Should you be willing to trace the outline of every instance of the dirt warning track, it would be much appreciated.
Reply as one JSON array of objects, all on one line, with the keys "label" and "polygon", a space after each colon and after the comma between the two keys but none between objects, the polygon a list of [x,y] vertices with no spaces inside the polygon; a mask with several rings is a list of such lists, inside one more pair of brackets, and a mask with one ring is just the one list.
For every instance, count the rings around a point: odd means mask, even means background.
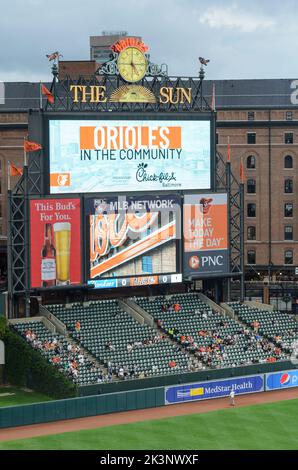
[{"label": "dirt warning track", "polygon": [[[1,429],[0,432],[0,441],[5,441],[29,438],[38,436],[83,430],[115,425],[131,423],[164,418],[200,413],[204,413],[215,410],[226,409],[230,407],[228,397],[225,398],[213,399],[182,404],[172,405],[154,408],[101,415],[92,417],[58,421],[48,423]],[[274,391],[243,395],[236,397],[236,406],[239,407],[280,401],[298,398],[298,388],[294,388],[281,391]]]}]

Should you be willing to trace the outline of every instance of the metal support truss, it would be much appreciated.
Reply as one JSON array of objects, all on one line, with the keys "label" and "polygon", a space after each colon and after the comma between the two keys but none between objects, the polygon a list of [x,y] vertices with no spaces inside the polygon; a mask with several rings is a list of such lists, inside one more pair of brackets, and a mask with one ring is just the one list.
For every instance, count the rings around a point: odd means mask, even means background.
[{"label": "metal support truss", "polygon": [[[230,162],[225,163],[223,156],[218,151],[216,154],[216,184],[217,190],[226,190],[228,195],[228,237],[230,242],[229,245],[230,273],[236,275],[241,276],[241,300],[244,299],[244,241],[244,210],[243,185],[238,182],[231,170],[231,166]],[[228,283],[228,300],[230,300],[230,277]]]},{"label": "metal support truss", "polygon": [[[210,104],[203,94],[203,83],[204,73],[197,78],[170,77],[159,75],[147,76],[137,85],[147,88],[156,97],[156,101],[148,103],[111,102],[108,98],[117,88],[129,85],[118,75],[95,75],[89,78],[81,77],[77,80],[73,80],[69,77],[61,81],[57,80],[58,72],[57,68],[54,64],[53,69],[54,76],[51,88],[54,99],[53,103],[46,102],[44,111],[48,113],[55,112],[82,112],[161,113],[212,113]],[[25,312],[28,317],[30,313],[30,279],[29,256],[29,196],[34,195],[45,195],[44,174],[47,169],[42,150],[29,155],[29,165],[24,167],[24,173],[13,190],[8,193],[9,210],[8,225],[8,287],[10,298],[10,317],[18,316],[17,305],[17,300],[21,297],[25,299]],[[231,208],[231,273],[240,273],[241,256],[240,243],[240,217],[241,211],[239,199],[239,185],[232,175],[229,201]],[[105,87],[107,100],[99,102],[74,102],[72,93],[70,89],[71,85],[81,85],[85,86],[98,85]],[[174,103],[161,103],[159,99],[161,87],[176,88],[192,88],[192,100]],[[29,131],[30,139],[43,143],[44,142],[41,116],[35,112],[29,117]],[[226,179],[221,180],[219,176],[224,164],[222,157],[217,153],[217,183],[214,189],[226,188]]]},{"label": "metal support truss", "polygon": [[28,241],[27,237],[28,231],[28,211],[27,182],[27,169],[25,166],[23,175],[18,182],[14,189],[8,191],[8,206],[9,210],[8,217],[8,291],[10,295],[9,301],[10,303],[10,316],[15,317],[15,304],[14,306],[15,295],[23,294],[27,300],[27,293],[29,284],[28,273]]}]

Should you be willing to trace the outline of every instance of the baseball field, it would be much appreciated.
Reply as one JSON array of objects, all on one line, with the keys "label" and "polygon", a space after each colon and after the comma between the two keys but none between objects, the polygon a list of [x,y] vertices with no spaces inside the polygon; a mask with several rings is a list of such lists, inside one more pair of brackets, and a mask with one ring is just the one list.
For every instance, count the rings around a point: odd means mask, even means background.
[{"label": "baseball field", "polygon": [[19,405],[30,404],[40,402],[53,400],[51,398],[45,395],[33,391],[25,388],[16,387],[12,386],[0,386],[0,407],[3,407]]},{"label": "baseball field", "polygon": [[193,414],[169,418],[150,420],[128,424],[116,425],[59,434],[53,434],[25,439],[14,440],[0,442],[0,449],[21,450],[108,450],[178,450],[229,449],[234,450],[238,449],[245,450],[251,449],[274,450],[298,450],[298,399],[291,399],[276,402],[216,410],[205,413]]}]

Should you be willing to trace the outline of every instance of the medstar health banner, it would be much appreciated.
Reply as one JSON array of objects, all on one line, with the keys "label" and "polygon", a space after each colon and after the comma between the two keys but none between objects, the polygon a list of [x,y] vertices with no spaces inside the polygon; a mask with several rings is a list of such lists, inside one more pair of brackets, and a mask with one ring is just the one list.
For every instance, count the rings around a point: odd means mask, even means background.
[{"label": "medstar health banner", "polygon": [[199,194],[185,195],[183,212],[184,218],[184,274],[188,276],[197,275],[223,274],[228,272],[228,251],[227,228],[227,194]]},{"label": "medstar health banner", "polygon": [[143,121],[132,120],[128,121],[118,120],[51,120],[49,126],[50,158],[50,189],[51,193],[125,192],[130,191],[202,189],[210,189],[210,121],[183,120],[177,121],[173,120]]},{"label": "medstar health banner", "polygon": [[80,199],[39,199],[30,201],[30,259],[31,287],[52,287],[62,285],[72,285],[81,283],[81,236]]}]

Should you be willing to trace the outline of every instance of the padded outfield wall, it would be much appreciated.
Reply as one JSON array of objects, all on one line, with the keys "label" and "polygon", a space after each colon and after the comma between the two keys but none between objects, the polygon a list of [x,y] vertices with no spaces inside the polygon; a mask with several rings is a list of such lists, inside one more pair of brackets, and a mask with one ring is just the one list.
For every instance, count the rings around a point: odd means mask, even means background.
[{"label": "padded outfield wall", "polygon": [[298,373],[296,369],[260,374],[201,382],[197,383],[181,384],[170,387],[161,387],[92,396],[10,407],[0,408],[0,428],[4,428],[27,425],[100,415],[111,413],[136,410],[162,406],[181,402],[212,399],[229,395],[231,388],[235,389],[236,395],[250,393],[257,393],[274,389],[284,389],[298,386]]}]

